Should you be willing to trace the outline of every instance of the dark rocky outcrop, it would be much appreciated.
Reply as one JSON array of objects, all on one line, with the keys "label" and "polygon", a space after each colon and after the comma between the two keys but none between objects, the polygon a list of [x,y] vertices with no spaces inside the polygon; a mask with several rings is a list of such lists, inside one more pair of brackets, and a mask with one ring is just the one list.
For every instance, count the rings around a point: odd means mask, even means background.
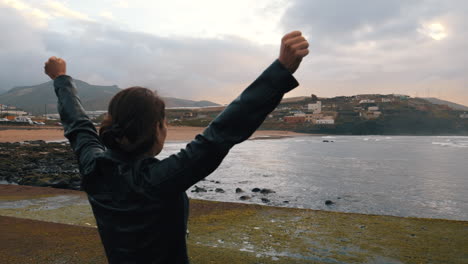
[{"label": "dark rocky outcrop", "polygon": [[207,192],[207,190],[205,188],[199,187],[195,185],[193,190],[190,192],[197,192],[195,193],[203,192]]},{"label": "dark rocky outcrop", "polygon": [[261,189],[260,192],[262,194],[267,194],[274,193],[276,192],[270,189],[264,188],[265,189]]},{"label": "dark rocky outcrop", "polygon": [[15,184],[36,186],[61,188],[78,190],[80,189],[81,181],[75,155],[68,144],[64,143],[47,143],[41,140],[27,141],[23,143],[0,143],[0,180]]}]

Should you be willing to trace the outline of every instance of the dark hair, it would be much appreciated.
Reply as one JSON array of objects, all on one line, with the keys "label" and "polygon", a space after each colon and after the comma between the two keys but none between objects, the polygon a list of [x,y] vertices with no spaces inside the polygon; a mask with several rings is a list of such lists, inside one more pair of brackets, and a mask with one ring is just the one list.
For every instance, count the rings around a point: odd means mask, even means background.
[{"label": "dark hair", "polygon": [[157,122],[162,128],[165,115],[165,105],[163,100],[154,92],[149,89],[141,87],[130,87],[119,92],[112,98],[109,104],[107,116],[103,121],[99,133],[101,140],[106,147],[110,149],[123,151],[133,155],[143,154],[151,149],[156,139],[156,126]]}]

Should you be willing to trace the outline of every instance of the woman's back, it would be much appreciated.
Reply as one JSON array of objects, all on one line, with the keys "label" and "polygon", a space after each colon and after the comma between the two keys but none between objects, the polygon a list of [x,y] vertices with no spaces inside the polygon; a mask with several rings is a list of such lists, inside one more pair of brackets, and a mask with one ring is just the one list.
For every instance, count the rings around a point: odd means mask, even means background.
[{"label": "woman's back", "polygon": [[184,192],[165,193],[161,195],[157,192],[152,192],[144,179],[149,177],[149,164],[159,162],[153,158],[147,158],[135,160],[122,160],[116,157],[117,155],[108,150],[98,160],[95,173],[85,187],[96,219],[100,235],[110,262],[137,261],[137,263],[170,263],[187,263],[185,236],[188,216],[188,198]]}]

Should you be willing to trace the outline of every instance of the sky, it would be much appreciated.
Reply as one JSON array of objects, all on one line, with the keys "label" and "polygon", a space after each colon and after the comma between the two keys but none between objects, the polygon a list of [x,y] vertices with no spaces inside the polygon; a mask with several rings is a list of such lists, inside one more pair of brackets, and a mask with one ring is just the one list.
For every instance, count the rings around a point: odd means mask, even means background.
[{"label": "sky", "polygon": [[33,85],[48,81],[43,72],[43,63],[51,56],[63,57],[67,62],[68,74],[92,84],[105,85],[117,85],[122,88],[138,85],[157,90],[161,95],[196,100],[209,100],[219,103],[229,103],[278,57],[281,37],[290,31],[300,30],[310,43],[310,52],[294,75],[301,85],[285,96],[289,97],[315,94],[320,97],[362,94],[403,94],[422,97],[436,97],[468,106],[468,0],[276,0],[239,0],[233,1],[211,0],[184,1],[132,0],[73,1],[69,0],[0,0],[0,90],[6,90],[16,86]]}]

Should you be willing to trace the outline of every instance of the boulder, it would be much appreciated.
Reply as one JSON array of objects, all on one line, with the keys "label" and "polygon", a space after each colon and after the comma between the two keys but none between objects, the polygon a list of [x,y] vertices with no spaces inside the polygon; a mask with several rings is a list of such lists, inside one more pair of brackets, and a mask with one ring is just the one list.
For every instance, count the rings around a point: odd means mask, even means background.
[{"label": "boulder", "polygon": [[238,199],[245,201],[246,200],[248,200],[252,198],[249,196],[242,196]]},{"label": "boulder", "polygon": [[236,188],[235,191],[236,193],[240,193],[245,192],[240,188]]},{"label": "boulder", "polygon": [[217,188],[216,187],[215,192],[220,193],[225,193],[225,191],[221,188]]},{"label": "boulder", "polygon": [[197,192],[195,193],[203,192],[207,192],[207,190],[205,188],[199,187],[195,185],[193,190],[190,192]]},{"label": "boulder", "polygon": [[260,192],[260,193],[265,194],[275,193],[276,192],[270,189],[264,188],[265,189],[261,189]]},{"label": "boulder", "polygon": [[255,192],[259,192],[262,190],[259,188],[254,188],[250,191]]}]

